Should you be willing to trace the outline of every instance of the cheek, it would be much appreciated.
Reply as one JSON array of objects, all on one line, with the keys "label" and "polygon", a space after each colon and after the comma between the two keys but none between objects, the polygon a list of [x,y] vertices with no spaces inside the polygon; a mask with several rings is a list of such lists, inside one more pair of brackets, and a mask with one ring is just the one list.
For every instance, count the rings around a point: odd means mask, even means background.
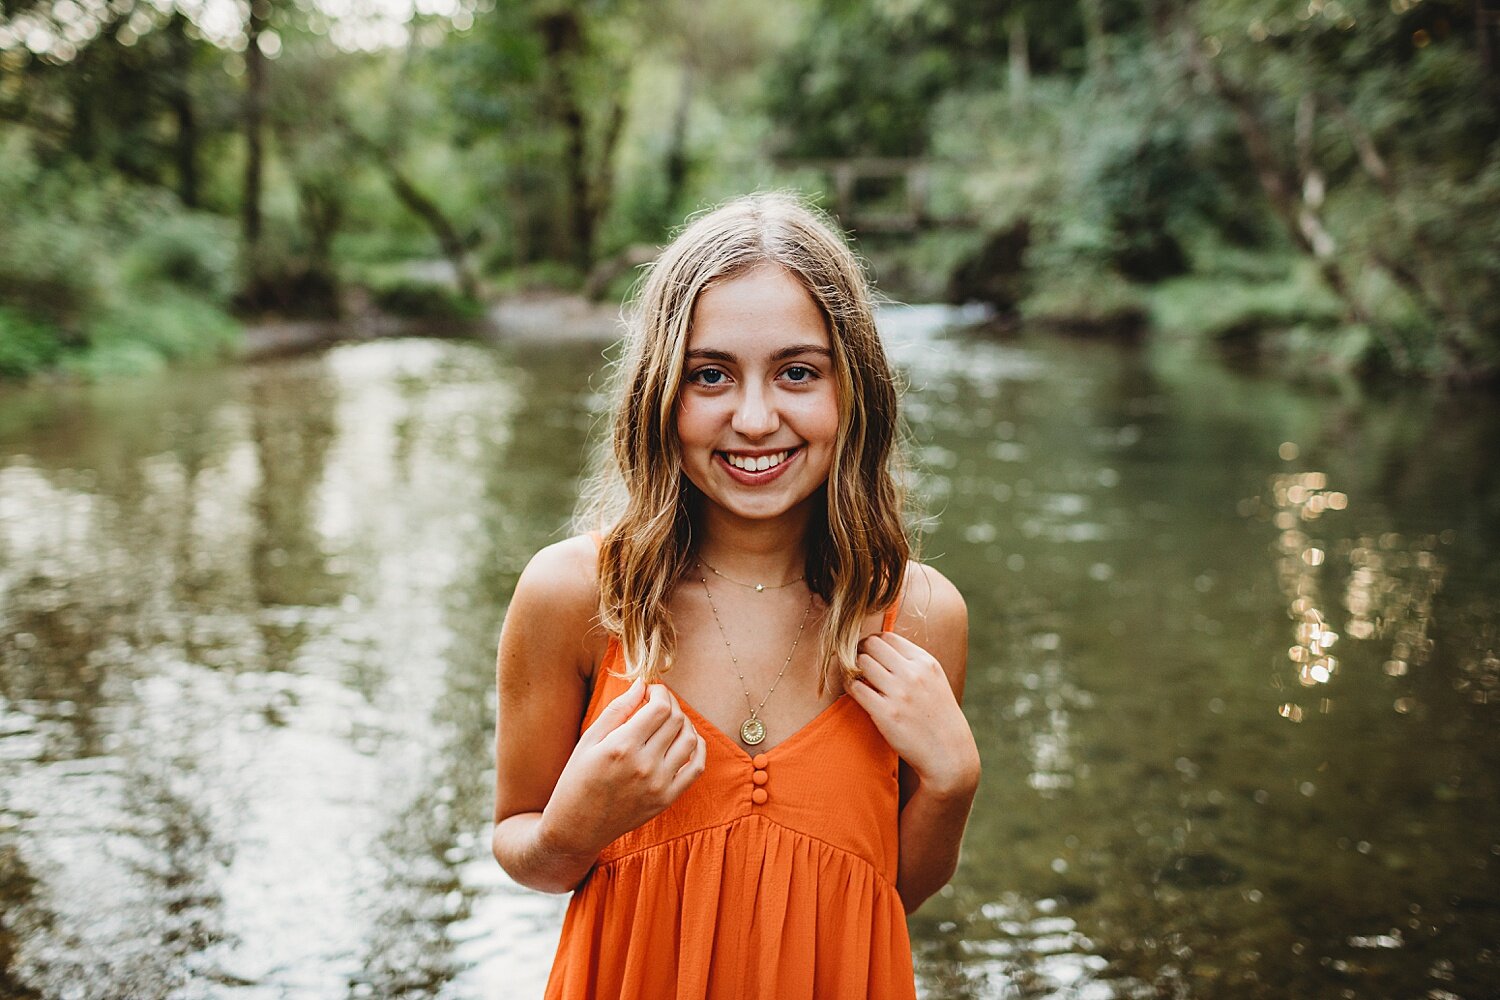
[{"label": "cheek", "polygon": [[696,407],[690,402],[686,400],[680,400],[676,409],[676,424],[679,440],[686,444],[692,444],[698,442],[703,436],[706,426],[706,416],[701,407]]},{"label": "cheek", "polygon": [[809,439],[819,439],[831,443],[837,434],[839,423],[839,414],[836,393],[831,390],[805,399],[797,411],[798,416],[797,421],[798,427],[803,436]]}]

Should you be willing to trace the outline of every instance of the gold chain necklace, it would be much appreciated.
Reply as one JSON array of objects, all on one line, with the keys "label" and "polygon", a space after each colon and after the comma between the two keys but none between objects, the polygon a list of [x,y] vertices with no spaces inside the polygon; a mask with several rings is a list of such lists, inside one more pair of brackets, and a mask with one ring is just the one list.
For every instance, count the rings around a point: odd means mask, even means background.
[{"label": "gold chain necklace", "polygon": [[739,586],[759,592],[763,592],[768,589],[774,590],[783,588],[801,581],[806,577],[801,576],[786,583],[768,586],[762,583],[749,584],[738,581],[725,575],[698,557],[697,561],[716,575]]},{"label": "gold chain necklace", "polygon": [[[813,605],[813,596],[810,591],[808,605],[786,661],[759,706],[754,706],[744,677],[718,614],[705,576],[699,575],[713,615],[740,682],[750,715],[740,726],[740,739],[749,746],[759,745],[766,737],[766,727],[759,717],[759,713],[784,674],[795,652]],[[699,559],[699,565],[708,565]]]}]

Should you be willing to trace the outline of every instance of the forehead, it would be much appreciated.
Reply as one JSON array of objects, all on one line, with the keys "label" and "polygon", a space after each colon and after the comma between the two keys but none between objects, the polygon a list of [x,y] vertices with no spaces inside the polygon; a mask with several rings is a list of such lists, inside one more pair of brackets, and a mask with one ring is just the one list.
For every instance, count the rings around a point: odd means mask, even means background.
[{"label": "forehead", "polygon": [[827,326],[820,308],[798,278],[778,265],[763,264],[737,276],[715,283],[700,295],[695,305],[690,326],[687,350],[710,348],[727,351],[746,358],[767,355],[790,343],[807,343],[827,348],[831,346]]}]

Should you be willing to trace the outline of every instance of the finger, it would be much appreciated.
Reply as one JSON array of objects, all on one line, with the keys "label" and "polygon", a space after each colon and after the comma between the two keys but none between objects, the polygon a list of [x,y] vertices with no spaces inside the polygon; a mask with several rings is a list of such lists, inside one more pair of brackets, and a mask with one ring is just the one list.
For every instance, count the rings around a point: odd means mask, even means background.
[{"label": "finger", "polygon": [[638,677],[626,690],[608,703],[585,733],[583,739],[587,741],[596,743],[621,725],[630,717],[630,713],[640,704],[645,693],[645,683]]},{"label": "finger", "polygon": [[925,649],[905,636],[893,631],[879,633],[879,637],[896,651],[908,657],[913,657],[928,653]]},{"label": "finger", "polygon": [[912,640],[893,632],[882,633],[882,637],[890,648],[901,658],[901,662],[909,665],[916,670],[918,676],[929,674],[936,676],[947,674],[941,664],[933,654]]},{"label": "finger", "polygon": [[643,746],[671,714],[672,705],[664,685],[657,683],[647,684],[648,692],[645,701],[629,719],[618,727],[610,737],[635,746]]},{"label": "finger", "polygon": [[844,686],[846,691],[852,699],[868,712],[876,706],[882,697],[879,691],[871,685],[862,677],[851,677],[845,679]]},{"label": "finger", "polygon": [[649,759],[656,760],[665,756],[688,722],[684,714],[671,698],[668,691],[669,715],[653,733],[646,739],[645,748]]},{"label": "finger", "polygon": [[883,692],[893,677],[893,671],[884,663],[868,652],[860,652],[856,658],[856,664],[864,680],[872,687]]},{"label": "finger", "polygon": [[668,702],[671,714],[648,740],[648,745],[657,744],[653,749],[660,749],[663,753],[670,745],[671,739],[680,733],[683,727],[691,729],[691,724],[673,690],[666,683],[659,684]]},{"label": "finger", "polygon": [[697,750],[700,738],[690,721],[685,719],[684,724],[676,738],[668,748],[664,756],[664,764],[668,773],[674,774],[692,759]]},{"label": "finger", "polygon": [[893,638],[901,638],[893,633],[880,633],[867,636],[861,641],[860,648],[886,663],[894,663],[896,658],[906,657],[906,653],[895,646],[891,640]]},{"label": "finger", "polygon": [[705,772],[706,766],[707,743],[702,737],[698,735],[696,748],[690,759],[677,772],[669,788],[669,793],[674,799],[699,778]]}]

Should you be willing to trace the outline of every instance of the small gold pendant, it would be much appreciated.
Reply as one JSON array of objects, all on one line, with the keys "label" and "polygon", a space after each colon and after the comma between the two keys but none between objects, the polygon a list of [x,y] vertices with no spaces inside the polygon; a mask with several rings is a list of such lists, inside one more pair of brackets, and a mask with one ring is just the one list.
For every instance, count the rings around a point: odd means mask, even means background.
[{"label": "small gold pendant", "polygon": [[764,725],[758,718],[752,717],[742,723],[740,731],[742,741],[751,746],[757,745],[764,740],[766,733]]},{"label": "small gold pendant", "polygon": [[756,584],[754,589],[758,592],[762,592],[765,588],[765,584]]}]

